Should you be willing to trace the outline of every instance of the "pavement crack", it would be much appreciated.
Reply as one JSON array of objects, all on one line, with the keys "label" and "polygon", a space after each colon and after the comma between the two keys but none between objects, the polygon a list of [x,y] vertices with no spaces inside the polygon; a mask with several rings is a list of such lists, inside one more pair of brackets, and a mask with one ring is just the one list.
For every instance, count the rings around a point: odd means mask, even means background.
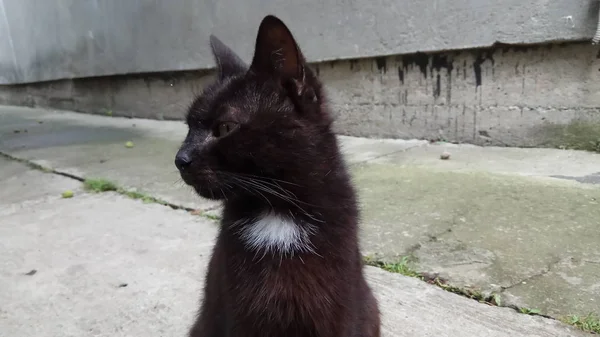
[{"label": "pavement crack", "polygon": [[582,260],[582,262],[591,264],[600,265],[600,261],[584,260]]},{"label": "pavement crack", "polygon": [[351,166],[357,166],[368,163],[374,160],[382,158],[400,153],[406,152],[415,148],[421,147],[427,145],[427,143],[422,143],[424,144],[418,144],[398,150],[383,154],[379,155],[366,159],[352,163]]},{"label": "pavement crack", "polygon": [[551,272],[554,267],[559,263],[561,262],[561,259],[556,259],[552,261],[551,261],[545,268],[538,273],[535,274],[518,281],[510,285],[506,286],[502,286],[500,292],[502,293],[507,290],[509,290],[516,287],[526,283],[531,282],[539,278],[544,276],[550,272]]},{"label": "pavement crack", "polygon": [[427,242],[437,242],[441,236],[452,232],[452,227],[450,227],[442,231],[432,234],[426,234],[427,238],[428,238]]},{"label": "pavement crack", "polygon": [[[80,182],[85,183],[87,179],[86,178],[62,171],[33,162],[33,161],[13,156],[5,152],[0,151],[0,156],[8,160],[21,163],[21,164],[25,165],[34,170],[40,171],[44,173],[53,174],[76,180]],[[140,199],[149,200],[155,203],[175,209],[180,209],[189,212],[195,211],[195,209],[181,205],[171,203],[156,197],[135,192],[119,186],[115,190],[109,190],[133,199]],[[201,211],[205,212],[213,210],[220,206],[217,205]],[[109,191],[100,191],[104,193]]]},{"label": "pavement crack", "polygon": [[38,164],[32,161],[13,156],[7,153],[0,151],[0,156],[5,158],[5,159],[21,163],[35,170],[41,171],[45,173],[49,173],[59,175],[82,182],[85,180],[84,178],[65,172],[60,171],[55,169]]}]

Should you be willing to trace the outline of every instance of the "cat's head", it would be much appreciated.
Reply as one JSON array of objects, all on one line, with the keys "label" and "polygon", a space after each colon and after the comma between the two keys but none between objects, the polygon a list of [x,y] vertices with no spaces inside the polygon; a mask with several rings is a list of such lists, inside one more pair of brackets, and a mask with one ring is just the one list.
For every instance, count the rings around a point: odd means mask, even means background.
[{"label": "cat's head", "polygon": [[248,66],[228,47],[213,35],[210,40],[217,67],[216,79],[192,104],[187,115],[188,133],[176,156],[175,163],[184,181],[205,198],[221,199],[237,195],[256,192],[259,179],[263,179],[261,184],[268,186],[276,181],[285,181],[291,183],[326,173],[337,148],[330,128],[332,121],[326,108],[320,83],[308,66],[294,38],[284,23],[276,17],[269,15],[264,18],[259,27],[252,63]]}]

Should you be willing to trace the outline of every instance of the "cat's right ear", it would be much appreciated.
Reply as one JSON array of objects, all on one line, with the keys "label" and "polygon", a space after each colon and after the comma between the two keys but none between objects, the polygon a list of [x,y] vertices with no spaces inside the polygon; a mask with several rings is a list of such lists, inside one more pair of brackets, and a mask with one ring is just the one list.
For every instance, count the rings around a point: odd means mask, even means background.
[{"label": "cat's right ear", "polygon": [[305,70],[306,64],[299,47],[287,26],[278,18],[272,15],[267,15],[260,24],[256,40],[255,51],[250,68],[254,73],[268,75],[278,80],[283,84],[289,83],[293,83],[298,95],[302,94],[305,89],[306,74]]},{"label": "cat's right ear", "polygon": [[210,44],[216,62],[219,79],[222,80],[228,77],[245,73],[248,69],[247,65],[242,61],[240,57],[214,35],[210,35]]}]

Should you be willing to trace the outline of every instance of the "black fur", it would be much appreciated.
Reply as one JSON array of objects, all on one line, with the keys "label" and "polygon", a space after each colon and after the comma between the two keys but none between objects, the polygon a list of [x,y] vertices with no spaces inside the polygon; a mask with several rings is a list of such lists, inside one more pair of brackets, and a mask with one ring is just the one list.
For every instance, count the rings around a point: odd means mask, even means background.
[{"label": "black fur", "polygon": [[[189,132],[176,157],[176,163],[184,181],[205,198],[222,200],[224,204],[223,218],[205,282],[204,299],[198,318],[190,332],[189,337],[379,337],[380,322],[377,303],[363,275],[363,267],[357,236],[359,215],[355,193],[335,136],[331,128],[332,121],[320,82],[307,65],[297,44],[285,24],[270,14],[262,20],[257,37],[255,53],[251,65],[247,66],[237,55],[215,37],[211,35],[211,44],[217,65],[217,79],[193,103],[187,116]],[[283,256],[273,252],[258,255],[243,244],[233,223],[250,218],[266,210],[292,217],[298,225],[309,224],[317,229],[310,239],[314,251]]]}]

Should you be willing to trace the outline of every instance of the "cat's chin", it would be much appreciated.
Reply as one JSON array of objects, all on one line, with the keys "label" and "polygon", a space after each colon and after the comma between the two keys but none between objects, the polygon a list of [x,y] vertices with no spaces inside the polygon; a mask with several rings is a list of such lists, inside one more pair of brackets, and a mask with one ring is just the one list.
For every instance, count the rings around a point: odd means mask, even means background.
[{"label": "cat's chin", "polygon": [[192,186],[198,195],[206,199],[215,200],[222,200],[226,198],[226,197],[223,190],[219,189],[214,189],[196,186]]}]

